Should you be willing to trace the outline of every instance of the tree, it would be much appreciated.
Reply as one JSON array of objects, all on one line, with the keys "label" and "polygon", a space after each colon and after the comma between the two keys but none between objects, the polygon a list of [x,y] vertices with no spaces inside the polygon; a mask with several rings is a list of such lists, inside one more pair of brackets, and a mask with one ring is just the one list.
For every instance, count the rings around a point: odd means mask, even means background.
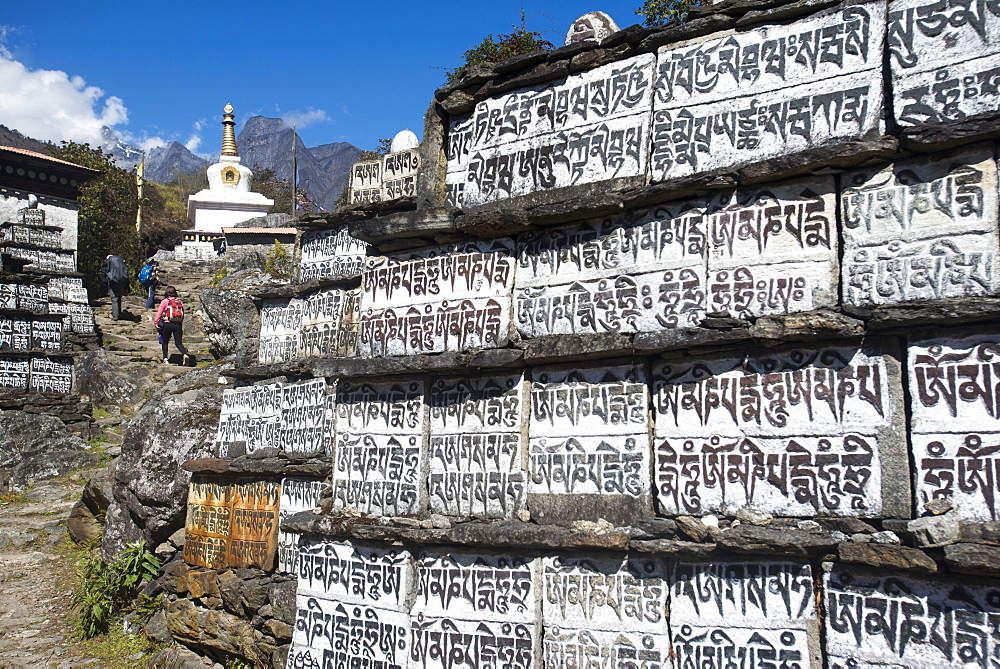
[{"label": "tree", "polygon": [[674,22],[684,22],[687,18],[688,12],[694,7],[702,6],[710,4],[712,0],[645,0],[644,5],[634,13],[645,17],[644,25],[653,26]]},{"label": "tree", "polygon": [[133,281],[143,258],[141,245],[136,228],[138,198],[134,173],[115,166],[111,155],[89,145],[63,141],[59,147],[53,147],[52,155],[57,158],[102,171],[102,176],[80,186],[78,240],[78,271],[82,272],[85,286],[93,291],[99,288],[101,267],[107,255],[116,254],[122,257],[130,268]]},{"label": "tree", "polygon": [[[278,178],[273,169],[254,165],[253,171],[254,175],[252,190],[263,195],[275,201],[270,213],[278,213],[295,214],[292,207],[291,186],[288,180]],[[297,188],[298,213],[310,213],[318,211],[319,207],[304,189]]]},{"label": "tree", "polygon": [[512,25],[513,32],[508,34],[487,35],[478,46],[468,49],[464,54],[464,64],[457,68],[448,72],[447,77],[449,82],[454,80],[466,72],[472,66],[484,63],[497,63],[512,57],[540,49],[547,50],[552,50],[555,46],[550,42],[542,38],[541,33],[527,30],[525,14],[523,8],[520,13],[521,17],[520,25]]}]

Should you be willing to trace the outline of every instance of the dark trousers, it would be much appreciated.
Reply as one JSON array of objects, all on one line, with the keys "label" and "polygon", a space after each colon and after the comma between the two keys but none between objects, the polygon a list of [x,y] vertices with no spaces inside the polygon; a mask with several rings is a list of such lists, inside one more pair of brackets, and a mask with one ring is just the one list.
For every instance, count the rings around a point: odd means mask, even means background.
[{"label": "dark trousers", "polygon": [[111,314],[112,320],[120,321],[122,296],[128,291],[128,281],[124,282],[110,282],[108,285],[108,293],[110,298]]},{"label": "dark trousers", "polygon": [[155,298],[155,291],[157,284],[155,281],[145,286],[147,289],[147,299],[145,307],[147,309],[152,309],[154,304]]},{"label": "dark trousers", "polygon": [[161,343],[163,358],[168,358],[168,346],[171,336],[173,336],[175,345],[179,352],[183,355],[187,355],[187,351],[182,342],[182,324],[178,323],[173,323],[167,322],[162,325],[160,329],[162,336],[162,343]]}]

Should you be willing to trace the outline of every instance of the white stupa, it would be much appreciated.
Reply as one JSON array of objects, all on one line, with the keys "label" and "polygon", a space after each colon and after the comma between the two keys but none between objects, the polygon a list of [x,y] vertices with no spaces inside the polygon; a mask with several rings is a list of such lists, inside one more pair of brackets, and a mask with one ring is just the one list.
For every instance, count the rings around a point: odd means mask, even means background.
[{"label": "white stupa", "polygon": [[232,106],[227,104],[224,110],[222,151],[218,162],[207,169],[209,188],[188,197],[188,216],[194,226],[194,232],[221,234],[223,227],[231,227],[246,220],[268,214],[275,201],[250,190],[252,183],[252,171],[240,164],[235,137],[235,123]]}]

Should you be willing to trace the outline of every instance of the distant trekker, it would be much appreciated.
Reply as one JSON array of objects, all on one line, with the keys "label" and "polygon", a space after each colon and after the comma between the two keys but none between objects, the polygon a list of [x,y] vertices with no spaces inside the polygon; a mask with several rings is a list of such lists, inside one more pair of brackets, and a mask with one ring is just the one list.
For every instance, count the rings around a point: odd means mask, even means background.
[{"label": "distant trekker", "polygon": [[153,308],[155,297],[155,288],[159,285],[158,262],[154,258],[149,258],[138,274],[138,279],[140,284],[147,289],[147,299],[145,307],[147,309]]},{"label": "distant trekker", "polygon": [[169,339],[173,336],[176,347],[182,356],[182,364],[186,364],[190,357],[182,342],[183,330],[184,308],[183,302],[178,298],[176,289],[172,286],[167,286],[164,298],[161,302],[154,318],[154,323],[160,334],[159,339],[162,349],[163,364],[169,363],[168,350]]},{"label": "distant trekker", "polygon": [[106,284],[111,304],[111,317],[115,322],[121,319],[121,304],[123,295],[128,291],[129,285],[128,271],[124,259],[117,255],[109,254],[102,266],[100,279],[102,284]]}]

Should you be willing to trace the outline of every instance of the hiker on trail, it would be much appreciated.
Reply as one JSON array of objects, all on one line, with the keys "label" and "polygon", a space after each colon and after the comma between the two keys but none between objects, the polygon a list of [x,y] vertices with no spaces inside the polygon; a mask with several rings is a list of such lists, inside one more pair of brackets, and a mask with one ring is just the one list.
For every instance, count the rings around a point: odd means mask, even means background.
[{"label": "hiker on trail", "polygon": [[129,288],[129,282],[128,271],[124,260],[119,256],[110,253],[107,257],[102,266],[100,278],[101,283],[107,287],[111,305],[111,320],[118,321],[121,317],[121,308],[122,298]]},{"label": "hiker on trail", "polygon": [[171,336],[173,336],[176,347],[182,355],[182,365],[188,362],[189,356],[182,342],[184,310],[183,302],[178,298],[176,288],[168,285],[165,291],[165,297],[161,302],[153,321],[159,332],[159,339],[162,349],[163,364],[169,363],[168,352],[168,346]]},{"label": "hiker on trail", "polygon": [[155,289],[160,284],[158,273],[158,261],[152,258],[149,258],[138,274],[139,283],[146,288],[148,293],[145,308],[152,309],[155,299]]}]

